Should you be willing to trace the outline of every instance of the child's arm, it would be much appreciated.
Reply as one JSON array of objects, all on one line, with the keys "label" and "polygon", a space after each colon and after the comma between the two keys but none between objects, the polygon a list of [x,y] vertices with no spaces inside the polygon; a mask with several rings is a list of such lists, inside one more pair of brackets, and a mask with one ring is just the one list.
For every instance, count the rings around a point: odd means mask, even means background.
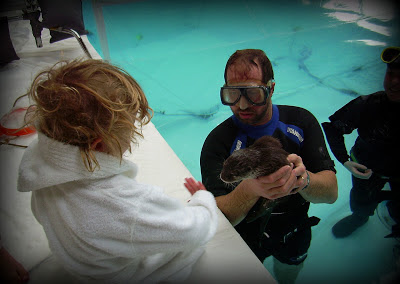
[{"label": "child's arm", "polygon": [[150,195],[143,195],[144,199],[140,202],[141,206],[134,209],[141,214],[135,214],[135,221],[129,238],[135,245],[135,254],[149,255],[158,253],[185,252],[196,250],[204,245],[214,236],[218,226],[218,212],[214,196],[206,190],[202,183],[197,182],[193,179],[189,178],[185,180],[187,189],[192,195],[189,202],[185,204],[180,200],[163,193],[162,189],[154,186]]}]

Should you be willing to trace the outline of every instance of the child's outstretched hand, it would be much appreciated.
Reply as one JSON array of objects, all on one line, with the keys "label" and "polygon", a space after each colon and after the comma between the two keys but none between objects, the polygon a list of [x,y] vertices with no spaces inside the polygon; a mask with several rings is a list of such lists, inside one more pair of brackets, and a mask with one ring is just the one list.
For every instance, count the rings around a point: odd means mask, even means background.
[{"label": "child's outstretched hand", "polygon": [[199,190],[206,190],[205,186],[199,181],[196,181],[192,178],[185,178],[186,183],[185,181],[184,185],[188,190],[191,194],[192,195]]}]

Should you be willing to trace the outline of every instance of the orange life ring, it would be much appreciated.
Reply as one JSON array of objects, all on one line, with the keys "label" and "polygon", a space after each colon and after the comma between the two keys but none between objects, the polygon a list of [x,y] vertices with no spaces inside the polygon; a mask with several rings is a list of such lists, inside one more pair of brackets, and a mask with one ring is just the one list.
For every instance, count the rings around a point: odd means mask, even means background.
[{"label": "orange life ring", "polygon": [[12,136],[20,136],[32,134],[36,132],[36,130],[33,126],[29,126],[24,128],[18,129],[11,128],[7,128],[3,126],[4,123],[10,115],[15,113],[18,112],[25,111],[27,110],[26,106],[25,108],[19,108],[15,109],[3,116],[0,120],[0,137],[1,135]]}]

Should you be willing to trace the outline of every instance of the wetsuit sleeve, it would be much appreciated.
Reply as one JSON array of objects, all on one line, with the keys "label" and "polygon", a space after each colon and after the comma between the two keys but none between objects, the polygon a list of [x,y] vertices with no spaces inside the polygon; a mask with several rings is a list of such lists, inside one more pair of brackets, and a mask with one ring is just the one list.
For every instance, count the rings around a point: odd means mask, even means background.
[{"label": "wetsuit sleeve", "polygon": [[344,163],[349,160],[349,156],[346,148],[344,139],[343,132],[339,131],[333,124],[334,123],[325,122],[321,124],[323,128],[327,138],[327,140],[332,152],[338,161],[343,164]]},{"label": "wetsuit sleeve", "polygon": [[322,123],[322,126],[326,135],[327,140],[332,152],[338,161],[342,164],[350,159],[345,144],[344,135],[352,133],[356,129],[357,129],[360,122],[360,114],[364,103],[364,99],[362,97],[358,97],[347,104],[337,111],[331,116],[329,118],[330,122],[326,122]]},{"label": "wetsuit sleeve", "polygon": [[215,197],[228,194],[234,187],[225,184],[220,178],[220,173],[222,169],[224,161],[229,157],[231,148],[235,134],[229,126],[227,128],[227,123],[223,123],[209,134],[204,143],[201,153],[200,162],[202,178],[202,181],[208,191],[214,194]]},{"label": "wetsuit sleeve", "polygon": [[300,154],[307,169],[314,173],[319,172],[325,170],[331,170],[334,172],[336,172],[334,163],[329,154],[325,141],[324,137],[323,132],[319,123],[315,116],[308,111],[304,111],[306,112],[301,116],[305,122],[304,128],[304,143],[302,149],[300,150]]}]

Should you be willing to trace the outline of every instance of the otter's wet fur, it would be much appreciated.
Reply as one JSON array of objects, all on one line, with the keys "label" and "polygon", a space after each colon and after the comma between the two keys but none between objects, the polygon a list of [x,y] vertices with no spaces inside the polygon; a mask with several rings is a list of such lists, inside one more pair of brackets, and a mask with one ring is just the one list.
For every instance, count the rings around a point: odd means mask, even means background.
[{"label": "otter's wet fur", "polygon": [[[283,149],[279,140],[271,136],[263,136],[258,139],[249,147],[235,151],[225,161],[220,176],[221,180],[227,183],[232,183],[241,181],[245,179],[253,179],[262,176],[266,176],[272,174],[285,165],[291,165],[287,159],[288,153]],[[270,216],[275,206],[288,198],[286,196],[278,199],[272,200],[261,197],[252,209],[251,209],[246,218],[246,222],[251,222],[258,218],[266,215]]]}]

